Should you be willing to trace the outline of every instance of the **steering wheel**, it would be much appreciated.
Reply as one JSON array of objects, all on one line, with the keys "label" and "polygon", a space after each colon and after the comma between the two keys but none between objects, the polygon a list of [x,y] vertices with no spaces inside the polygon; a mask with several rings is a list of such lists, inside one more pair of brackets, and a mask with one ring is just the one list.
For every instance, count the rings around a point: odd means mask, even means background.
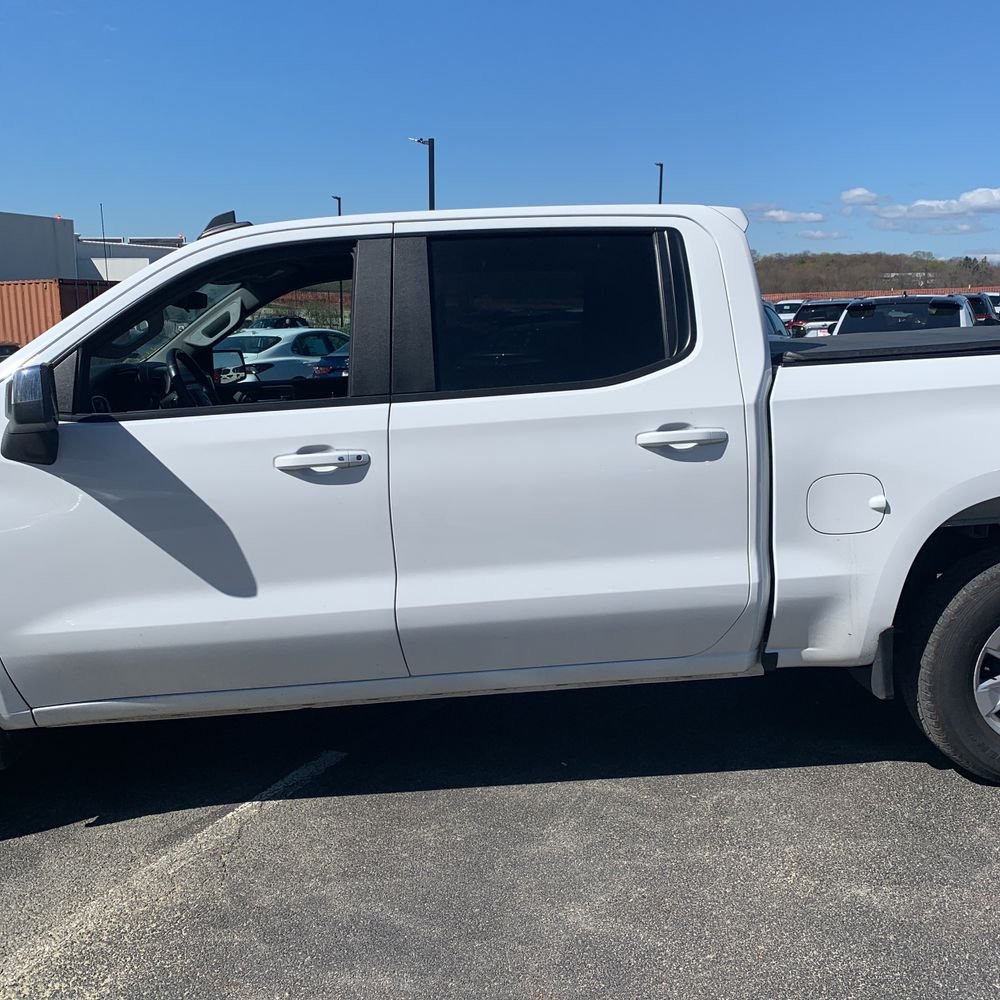
[{"label": "steering wheel", "polygon": [[[167,353],[165,361],[170,379],[169,391],[175,392],[180,405],[195,407],[199,406],[220,405],[220,400],[212,378],[206,374],[194,358],[183,349],[174,348]],[[190,383],[185,377],[181,370],[186,370]],[[200,394],[192,390],[200,390]]]}]

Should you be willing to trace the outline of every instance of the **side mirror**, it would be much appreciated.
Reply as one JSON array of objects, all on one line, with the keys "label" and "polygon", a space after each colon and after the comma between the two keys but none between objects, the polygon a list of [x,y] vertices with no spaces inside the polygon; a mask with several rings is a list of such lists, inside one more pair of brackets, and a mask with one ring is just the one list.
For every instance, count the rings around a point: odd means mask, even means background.
[{"label": "side mirror", "polygon": [[53,370],[49,364],[27,366],[16,371],[7,386],[6,405],[7,423],[0,446],[0,454],[12,461],[43,465],[53,465],[58,453],[58,414]]},{"label": "side mirror", "polygon": [[836,322],[829,324],[827,328],[827,335],[833,335],[835,330],[837,326]]},{"label": "side mirror", "polygon": [[246,379],[245,360],[242,352],[233,350],[213,351],[213,382],[217,385],[228,385],[244,381]]}]

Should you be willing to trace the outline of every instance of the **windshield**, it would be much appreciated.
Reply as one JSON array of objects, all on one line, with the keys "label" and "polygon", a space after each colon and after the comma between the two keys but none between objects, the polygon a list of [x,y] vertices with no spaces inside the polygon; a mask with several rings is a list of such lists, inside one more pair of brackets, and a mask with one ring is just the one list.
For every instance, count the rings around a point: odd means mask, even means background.
[{"label": "windshield", "polygon": [[887,332],[956,327],[961,326],[961,308],[955,303],[935,303],[921,302],[869,304],[848,310],[838,333],[845,334],[860,332]]},{"label": "windshield", "polygon": [[235,284],[206,283],[197,290],[180,296],[177,301],[153,310],[144,318],[104,345],[97,356],[115,360],[129,359],[136,360],[148,360],[210,308],[239,287]]}]

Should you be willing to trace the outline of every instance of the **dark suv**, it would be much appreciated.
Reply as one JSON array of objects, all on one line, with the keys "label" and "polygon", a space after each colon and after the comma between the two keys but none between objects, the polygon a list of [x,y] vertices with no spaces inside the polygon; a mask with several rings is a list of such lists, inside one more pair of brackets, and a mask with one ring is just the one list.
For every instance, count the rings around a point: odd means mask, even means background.
[{"label": "dark suv", "polygon": [[972,308],[975,319],[976,325],[1000,325],[1000,321],[988,294],[983,292],[969,292],[963,294]]},{"label": "dark suv", "polygon": [[839,335],[862,332],[900,332],[957,327],[973,327],[975,323],[970,303],[961,295],[932,296],[928,295],[899,295],[895,296],[879,296],[855,300],[848,305],[834,332]]}]

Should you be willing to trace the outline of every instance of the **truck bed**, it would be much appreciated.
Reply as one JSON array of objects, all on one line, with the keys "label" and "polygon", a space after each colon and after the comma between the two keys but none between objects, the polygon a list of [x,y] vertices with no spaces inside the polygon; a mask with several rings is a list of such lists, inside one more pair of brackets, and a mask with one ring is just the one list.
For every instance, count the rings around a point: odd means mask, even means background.
[{"label": "truck bed", "polygon": [[930,329],[898,332],[858,333],[818,338],[802,338],[798,339],[770,338],[772,364],[783,366],[852,363],[868,361],[1000,354],[1000,327],[987,327]]}]

